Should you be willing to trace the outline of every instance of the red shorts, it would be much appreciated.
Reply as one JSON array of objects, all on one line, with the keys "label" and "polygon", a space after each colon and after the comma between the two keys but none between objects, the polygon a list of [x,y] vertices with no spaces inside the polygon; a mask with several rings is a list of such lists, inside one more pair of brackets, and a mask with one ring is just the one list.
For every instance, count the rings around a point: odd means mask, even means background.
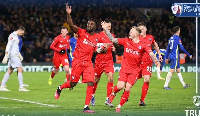
[{"label": "red shorts", "polygon": [[140,70],[130,73],[127,73],[122,70],[120,70],[119,77],[118,76],[118,81],[122,81],[126,83],[127,82],[131,84],[133,86],[136,82],[138,78]]},{"label": "red shorts", "polygon": [[59,57],[61,56],[54,56],[53,59],[53,64],[55,69],[58,69],[61,63],[63,67],[64,66],[69,65],[68,56],[66,55],[62,55],[64,56]]},{"label": "red shorts", "polygon": [[139,78],[143,78],[141,77],[145,75],[150,75],[151,78],[152,70],[153,63],[151,62],[142,62],[140,66],[141,70],[141,72],[139,73],[141,73],[139,77]]},{"label": "red shorts", "polygon": [[94,82],[94,79],[95,75],[93,65],[91,61],[79,61],[73,60],[72,63],[72,68],[71,77],[70,75],[71,82],[78,82],[80,78],[81,75],[82,77],[82,82]]},{"label": "red shorts", "polygon": [[97,77],[101,77],[101,76],[104,70],[106,72],[104,73],[109,73],[110,72],[114,73],[114,65],[113,61],[108,61],[110,62],[102,63],[95,63],[95,70],[94,68],[95,72],[95,76]]}]

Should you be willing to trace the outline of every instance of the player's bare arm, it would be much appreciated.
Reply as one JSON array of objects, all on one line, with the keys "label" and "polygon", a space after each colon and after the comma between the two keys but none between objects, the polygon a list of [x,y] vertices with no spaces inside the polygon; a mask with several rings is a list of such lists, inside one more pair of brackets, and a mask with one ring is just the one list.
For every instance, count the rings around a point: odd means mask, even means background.
[{"label": "player's bare arm", "polygon": [[104,21],[102,21],[101,24],[103,29],[105,30],[106,34],[112,42],[118,44],[118,39],[113,37],[113,36],[108,29],[108,23],[107,23]]},{"label": "player's bare arm", "polygon": [[163,60],[160,52],[159,47],[157,43],[158,42],[155,42],[154,47],[154,48],[157,52],[159,55],[159,59],[162,63],[162,59]]},{"label": "player's bare arm", "polygon": [[72,7],[68,5],[68,2],[66,5],[67,18],[67,22],[69,25],[69,26],[75,33],[78,32],[78,27],[77,26],[73,24],[73,22],[71,18],[71,14],[70,16],[72,9]]},{"label": "player's bare arm", "polygon": [[155,54],[152,52],[149,53],[149,54],[154,63],[157,67],[160,67],[160,63],[157,58]]}]

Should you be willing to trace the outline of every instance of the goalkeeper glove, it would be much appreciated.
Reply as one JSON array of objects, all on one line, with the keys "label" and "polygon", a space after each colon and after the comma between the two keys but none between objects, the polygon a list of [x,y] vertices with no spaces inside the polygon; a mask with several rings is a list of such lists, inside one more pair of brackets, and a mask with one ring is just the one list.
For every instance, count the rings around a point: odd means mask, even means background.
[{"label": "goalkeeper glove", "polygon": [[60,53],[63,54],[65,53],[65,50],[60,50]]},{"label": "goalkeeper glove", "polygon": [[5,64],[8,62],[8,54],[5,54],[4,59],[3,57],[2,63]]},{"label": "goalkeeper glove", "polygon": [[23,57],[20,53],[19,55],[20,61],[23,61]]}]

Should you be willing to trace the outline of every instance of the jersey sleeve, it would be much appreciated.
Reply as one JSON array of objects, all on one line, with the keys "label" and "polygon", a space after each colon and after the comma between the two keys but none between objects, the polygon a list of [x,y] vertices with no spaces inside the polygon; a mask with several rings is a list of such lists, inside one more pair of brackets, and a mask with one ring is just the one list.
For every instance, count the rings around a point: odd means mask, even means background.
[{"label": "jersey sleeve", "polygon": [[80,36],[85,35],[83,34],[87,31],[86,30],[79,28],[78,27],[77,35],[78,35],[78,39],[83,39],[83,37],[79,37]]},{"label": "jersey sleeve", "polygon": [[153,36],[151,35],[152,42],[153,46],[155,44],[155,40]]},{"label": "jersey sleeve", "polygon": [[127,44],[128,40],[128,38],[118,38],[118,44],[121,45],[125,46]]},{"label": "jersey sleeve", "polygon": [[16,41],[18,39],[17,35],[15,35],[11,34],[8,38],[8,42],[6,46],[6,50],[5,51],[9,53],[11,49],[12,45],[13,47],[14,41]]},{"label": "jersey sleeve", "polygon": [[52,49],[55,51],[60,52],[60,49],[55,46],[58,44],[59,39],[56,37],[52,43],[50,47]]},{"label": "jersey sleeve", "polygon": [[165,54],[165,58],[168,59],[169,52],[170,48],[170,43],[168,42],[167,48]]},{"label": "jersey sleeve", "polygon": [[185,53],[190,57],[191,56],[185,49],[182,44],[180,36],[179,38],[178,36],[177,40],[176,40],[181,50]]}]

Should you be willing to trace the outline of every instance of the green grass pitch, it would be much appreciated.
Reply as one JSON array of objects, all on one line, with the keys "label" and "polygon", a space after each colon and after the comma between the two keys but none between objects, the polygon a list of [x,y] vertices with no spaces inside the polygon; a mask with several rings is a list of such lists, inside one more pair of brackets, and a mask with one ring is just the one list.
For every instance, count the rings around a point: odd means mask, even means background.
[{"label": "green grass pitch", "polygon": [[[47,82],[49,77],[50,73],[44,72],[27,72],[23,73],[24,79],[24,83],[31,85],[27,88],[31,91],[29,92],[18,92],[19,86],[17,76],[15,71],[11,76],[7,83],[8,89],[12,91],[8,92],[0,92],[0,97],[23,100],[42,103],[47,104],[61,106],[59,107],[55,107],[43,106],[38,104],[34,104],[17,101],[13,101],[8,99],[0,99],[0,116],[38,116],[66,116],[70,115],[75,116],[86,115],[113,116],[117,115],[124,116],[162,116],[175,116],[173,115],[181,116],[185,116],[185,109],[195,109],[193,102],[193,97],[195,94],[196,82],[195,78],[195,73],[182,73],[185,82],[192,85],[187,89],[183,89],[183,88],[176,74],[174,74],[169,86],[173,89],[171,90],[163,90],[164,81],[157,80],[156,75],[154,72],[151,78],[149,90],[145,101],[147,105],[145,107],[141,107],[138,105],[141,94],[141,90],[143,83],[143,79],[138,80],[136,84],[133,87],[130,94],[129,100],[122,108],[120,114],[115,113],[115,108],[119,103],[122,92],[123,91],[119,92],[113,102],[114,107],[112,109],[104,104],[106,96],[107,77],[104,73],[102,76],[96,92],[96,106],[94,107],[90,106],[90,109],[97,112],[94,114],[86,114],[82,113],[84,105],[86,93],[86,84],[79,84],[71,91],[66,89],[62,91],[60,98],[57,100],[54,99],[54,93],[58,85],[63,84],[65,77],[65,73],[61,72],[54,77],[53,83],[50,87]],[[115,86],[117,82],[118,73],[115,73],[114,79]],[[4,72],[0,72],[0,81],[3,78]],[[162,73],[161,77],[166,77],[166,73]]]}]

